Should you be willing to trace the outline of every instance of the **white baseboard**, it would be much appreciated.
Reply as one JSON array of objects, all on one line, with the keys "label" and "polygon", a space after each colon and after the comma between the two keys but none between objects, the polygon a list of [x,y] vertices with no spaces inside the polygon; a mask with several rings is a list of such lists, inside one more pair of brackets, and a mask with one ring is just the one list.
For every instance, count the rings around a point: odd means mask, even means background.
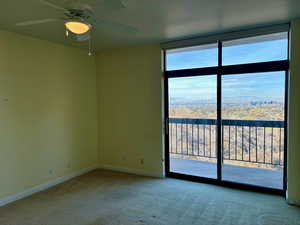
[{"label": "white baseboard", "polygon": [[117,167],[109,165],[102,165],[98,168],[108,170],[120,172],[131,174],[139,175],[143,176],[159,178],[163,178],[164,177],[163,174],[161,174],[149,172],[142,171],[128,168],[121,167]]},{"label": "white baseboard", "polygon": [[0,198],[0,207],[13,202],[24,198],[34,194],[35,193],[45,190],[56,185],[64,182],[78,176],[82,175],[98,168],[99,167],[90,167],[92,168],[87,168],[71,174],[71,175],[61,177],[43,184],[35,186],[26,190],[22,192],[17,193],[6,197]]},{"label": "white baseboard", "polygon": [[34,194],[52,187],[56,185],[64,182],[73,178],[84,174],[96,169],[102,169],[121,172],[138,175],[151,177],[162,178],[163,178],[163,175],[161,174],[147,172],[126,168],[118,167],[107,165],[101,165],[100,167],[98,166],[93,167],[84,169],[66,176],[61,177],[43,184],[38,185],[21,192],[15,194],[0,198],[0,207],[13,202],[24,198]]},{"label": "white baseboard", "polygon": [[298,206],[300,206],[300,199],[296,199],[288,198],[287,200],[288,204]]}]

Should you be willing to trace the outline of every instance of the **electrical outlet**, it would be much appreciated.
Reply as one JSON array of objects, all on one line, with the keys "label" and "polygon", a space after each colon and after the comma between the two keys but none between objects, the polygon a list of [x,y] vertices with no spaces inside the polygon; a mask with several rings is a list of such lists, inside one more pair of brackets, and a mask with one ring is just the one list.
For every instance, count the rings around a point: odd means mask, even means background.
[{"label": "electrical outlet", "polygon": [[53,169],[51,169],[48,171],[51,176],[53,173]]},{"label": "electrical outlet", "polygon": [[140,164],[143,165],[144,163],[144,159],[140,159]]}]

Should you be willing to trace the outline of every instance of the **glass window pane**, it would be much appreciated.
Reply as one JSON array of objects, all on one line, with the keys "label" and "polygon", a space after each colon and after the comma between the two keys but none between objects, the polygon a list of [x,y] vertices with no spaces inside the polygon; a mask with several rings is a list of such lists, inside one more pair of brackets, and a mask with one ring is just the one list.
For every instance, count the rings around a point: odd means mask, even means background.
[{"label": "glass window pane", "polygon": [[278,72],[254,73],[250,74],[222,75],[222,115],[223,119],[253,120],[277,120],[284,121],[285,76],[285,71],[280,71]]},{"label": "glass window pane", "polygon": [[228,41],[223,42],[222,65],[228,65],[241,64],[262,62],[282,60],[286,60],[288,57],[288,34],[289,33],[285,32],[266,35],[264,35]]},{"label": "glass window pane", "polygon": [[278,189],[283,189],[284,142],[284,135],[285,131],[284,124],[285,81],[285,71],[278,72],[226,75],[222,76],[222,148],[222,179],[229,181]]},{"label": "glass window pane", "polygon": [[217,96],[217,75],[210,75],[208,76],[182,77],[180,78],[169,78],[169,143],[170,165],[170,171],[177,173],[217,179],[217,151],[216,140],[217,128],[216,124],[217,112],[217,106],[216,102]]},{"label": "glass window pane", "polygon": [[211,44],[192,47],[182,48],[177,49],[169,50],[166,51],[166,70],[168,71],[172,70],[187,69],[195,68],[208,67],[217,66],[218,64],[218,52],[217,43],[213,44]]}]

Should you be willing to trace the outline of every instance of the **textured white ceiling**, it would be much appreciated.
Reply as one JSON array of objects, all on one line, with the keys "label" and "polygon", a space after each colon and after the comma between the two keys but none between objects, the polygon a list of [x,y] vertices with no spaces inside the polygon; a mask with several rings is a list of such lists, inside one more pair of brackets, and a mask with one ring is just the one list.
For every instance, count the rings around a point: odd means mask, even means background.
[{"label": "textured white ceiling", "polygon": [[[159,43],[177,39],[241,29],[285,22],[300,16],[300,0],[123,0],[127,8],[113,10],[101,7],[104,0],[74,0],[72,2],[89,4],[94,10],[97,17],[111,21],[134,26],[140,31],[135,34],[126,33],[119,30],[109,29],[96,26],[93,35],[94,46],[97,50],[144,43]],[[64,34],[64,27],[62,22],[58,22],[22,27],[15,26],[16,23],[27,20],[62,17],[62,12],[44,5],[38,0],[2,0],[0,10],[0,29],[3,29],[33,36],[39,38],[71,45],[86,45],[83,43],[75,43],[67,39]],[[66,0],[55,0],[58,2],[66,2]]]}]

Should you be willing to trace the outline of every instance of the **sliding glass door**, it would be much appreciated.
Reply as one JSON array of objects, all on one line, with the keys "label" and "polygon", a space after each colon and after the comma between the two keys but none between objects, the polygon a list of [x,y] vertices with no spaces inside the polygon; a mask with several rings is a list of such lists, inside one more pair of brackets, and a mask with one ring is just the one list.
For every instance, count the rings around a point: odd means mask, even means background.
[{"label": "sliding glass door", "polygon": [[288,63],[288,32],[280,32],[227,41],[220,41],[210,44],[170,50],[166,50],[165,65],[166,108],[166,172],[168,176],[205,181],[227,185],[235,184],[242,187],[251,187],[281,191],[285,190],[286,178],[285,174],[286,162],[286,130]]},{"label": "sliding glass door", "polygon": [[206,76],[200,76],[173,78],[169,78],[169,142],[170,164],[170,171],[172,172],[217,179],[217,152],[216,137],[217,131],[216,127],[217,111],[217,107],[216,103],[217,97],[217,75],[208,75]]},{"label": "sliding glass door", "polygon": [[284,121],[285,109],[284,105],[285,93],[285,71],[277,72],[227,75],[222,77],[222,141],[223,145],[222,150],[222,180],[278,189],[283,189],[284,142]]}]

